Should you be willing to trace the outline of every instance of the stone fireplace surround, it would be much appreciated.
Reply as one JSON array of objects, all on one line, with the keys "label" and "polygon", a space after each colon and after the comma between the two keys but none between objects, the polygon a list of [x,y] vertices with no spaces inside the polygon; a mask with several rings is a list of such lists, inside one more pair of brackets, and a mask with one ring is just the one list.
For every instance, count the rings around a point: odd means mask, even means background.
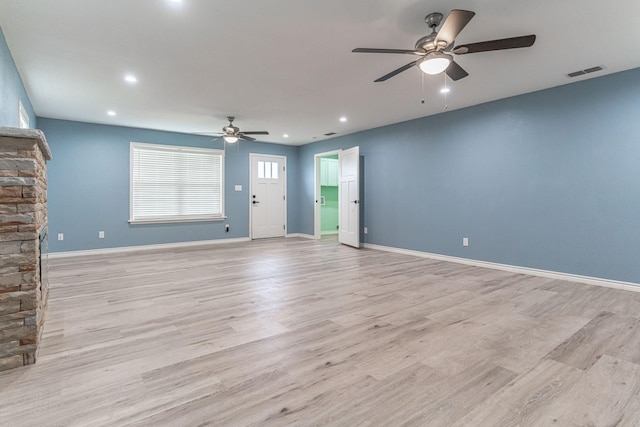
[{"label": "stone fireplace surround", "polygon": [[0,371],[36,363],[38,346],[42,334],[48,298],[48,283],[46,279],[47,215],[47,184],[46,161],[51,159],[51,152],[43,133],[38,130],[0,127]]}]

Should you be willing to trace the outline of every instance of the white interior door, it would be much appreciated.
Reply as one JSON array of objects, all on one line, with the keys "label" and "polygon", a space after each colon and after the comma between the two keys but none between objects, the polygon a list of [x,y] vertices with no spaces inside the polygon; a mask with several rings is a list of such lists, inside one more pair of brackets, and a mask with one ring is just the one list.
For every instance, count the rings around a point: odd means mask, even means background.
[{"label": "white interior door", "polygon": [[360,211],[359,188],[359,148],[358,146],[342,151],[339,155],[339,188],[338,192],[339,202],[339,242],[343,244],[359,248],[360,246],[359,223]]},{"label": "white interior door", "polygon": [[260,155],[251,154],[251,190],[250,199],[251,235],[252,239],[283,237],[286,231],[286,196],[285,192],[286,176],[285,157]]}]

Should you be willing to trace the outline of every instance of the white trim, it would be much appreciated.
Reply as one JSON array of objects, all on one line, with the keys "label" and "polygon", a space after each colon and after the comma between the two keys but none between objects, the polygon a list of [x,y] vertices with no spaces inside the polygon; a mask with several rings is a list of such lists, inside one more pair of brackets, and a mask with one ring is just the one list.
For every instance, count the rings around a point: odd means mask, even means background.
[{"label": "white trim", "polygon": [[316,202],[320,200],[321,194],[321,179],[320,175],[321,171],[320,162],[320,158],[336,155],[340,156],[342,149],[335,150],[321,153],[314,154],[314,226],[314,239],[321,239],[321,214],[320,210],[321,208],[320,203]]},{"label": "white trim", "polygon": [[250,153],[249,156],[249,181],[250,179],[249,188],[249,238],[253,240],[252,227],[252,198],[254,182],[253,181],[253,161],[254,157],[264,157],[283,160],[283,166],[284,192],[285,202],[284,213],[285,237],[287,234],[288,227],[287,216],[288,206],[287,183],[287,176],[288,172],[287,167],[287,157],[283,155],[274,155],[254,153]]},{"label": "white trim", "polygon": [[21,100],[18,100],[19,104],[18,103],[19,110],[18,119],[19,125],[18,127],[22,129],[29,129],[30,127],[30,118]]},{"label": "white trim", "polygon": [[640,292],[640,283],[627,282],[572,274],[517,266],[469,259],[437,254],[373,244],[365,243],[365,248],[407,255],[438,260],[474,266],[530,275],[574,282],[617,289]]},{"label": "white trim", "polygon": [[249,237],[242,237],[240,238],[236,238],[209,240],[171,243],[155,244],[136,246],[121,247],[86,250],[48,253],[48,258],[53,259],[81,256],[98,255],[102,255],[124,253],[128,252],[178,248],[187,247],[204,246],[233,243],[237,243],[250,241]]},{"label": "white trim", "polygon": [[315,237],[312,235],[301,233],[292,233],[290,234],[286,234],[285,237],[288,238],[293,238],[298,237],[308,239],[315,240]]},{"label": "white trim", "polygon": [[339,231],[335,230],[331,230],[333,231],[322,231],[321,234],[322,236],[327,235],[335,235],[339,234]]}]

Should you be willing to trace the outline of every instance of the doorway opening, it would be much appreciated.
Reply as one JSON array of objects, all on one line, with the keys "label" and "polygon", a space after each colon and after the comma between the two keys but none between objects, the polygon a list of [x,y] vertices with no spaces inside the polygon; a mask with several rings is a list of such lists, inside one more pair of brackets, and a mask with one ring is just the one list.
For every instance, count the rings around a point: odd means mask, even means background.
[{"label": "doorway opening", "polygon": [[337,236],[339,230],[338,191],[339,178],[338,167],[338,154],[335,154],[320,158],[320,232],[321,236],[325,236],[332,235]]},{"label": "doorway opening", "polygon": [[359,147],[353,147],[346,150],[338,150],[316,154],[314,158],[315,162],[315,198],[314,221],[314,239],[329,238],[337,233],[339,243],[355,247],[360,247],[359,226],[360,203],[359,196]]}]

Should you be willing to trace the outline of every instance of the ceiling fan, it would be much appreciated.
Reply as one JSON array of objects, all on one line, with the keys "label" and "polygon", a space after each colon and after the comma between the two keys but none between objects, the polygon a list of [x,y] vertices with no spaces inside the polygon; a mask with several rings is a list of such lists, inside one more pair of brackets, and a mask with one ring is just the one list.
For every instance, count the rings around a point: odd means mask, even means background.
[{"label": "ceiling fan", "polygon": [[233,125],[233,122],[236,118],[232,116],[227,116],[229,123],[228,125],[223,127],[221,133],[217,133],[213,135],[223,138],[225,142],[230,143],[236,143],[240,139],[248,141],[255,141],[256,139],[247,135],[266,135],[270,134],[266,131],[247,131],[241,132],[239,128]]},{"label": "ceiling fan", "polygon": [[475,15],[472,11],[454,9],[448,14],[439,31],[435,31],[440,24],[443,17],[442,13],[431,13],[425,17],[425,21],[432,31],[430,34],[419,39],[412,50],[367,48],[356,48],[351,52],[364,53],[379,53],[408,54],[422,57],[393,71],[379,78],[374,82],[382,82],[416,65],[426,74],[438,74],[444,71],[454,81],[468,76],[467,72],[453,60],[451,53],[458,55],[481,52],[529,47],[535,43],[536,35],[529,35],[453,46],[456,37]]}]

